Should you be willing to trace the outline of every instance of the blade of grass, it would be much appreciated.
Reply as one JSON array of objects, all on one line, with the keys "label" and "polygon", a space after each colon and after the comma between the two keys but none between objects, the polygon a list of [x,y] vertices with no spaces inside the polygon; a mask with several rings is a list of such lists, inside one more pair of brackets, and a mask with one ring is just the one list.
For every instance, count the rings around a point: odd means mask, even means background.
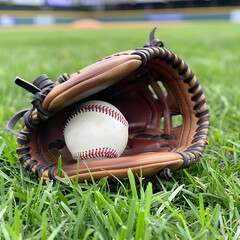
[{"label": "blade of grass", "polygon": [[131,170],[128,171],[128,176],[130,183],[132,194],[134,198],[138,200],[138,196],[137,191],[135,179],[133,174]]},{"label": "blade of grass", "polygon": [[126,237],[127,229],[124,225],[121,229],[121,231],[120,235],[117,236],[120,236],[115,239],[122,240],[126,240]]},{"label": "blade of grass", "polygon": [[7,224],[5,224],[4,227],[5,227],[7,231],[10,235],[12,238],[12,239],[17,240],[21,240],[22,238],[15,233],[11,227]]},{"label": "blade of grass", "polygon": [[48,238],[48,240],[54,240],[57,235],[60,231],[61,229],[64,225],[66,221],[65,219],[58,227],[54,230],[53,231]]},{"label": "blade of grass", "polygon": [[0,220],[2,221],[5,213],[7,209],[6,205],[0,212]]},{"label": "blade of grass", "polygon": [[199,208],[200,214],[201,224],[203,228],[205,225],[205,212],[203,199],[203,195],[201,194],[199,194]]},{"label": "blade of grass", "polygon": [[136,233],[135,239],[138,240],[143,239],[144,231],[144,219],[145,213],[144,209],[140,209],[140,210],[137,217]]},{"label": "blade of grass", "polygon": [[42,228],[41,233],[41,238],[42,240],[46,240],[47,238],[47,213],[45,212],[42,213],[42,217],[41,228]]},{"label": "blade of grass", "polygon": [[[184,185],[182,185],[180,186],[175,190],[173,191],[168,199],[168,201],[165,201],[165,204],[161,205],[159,209],[157,210],[157,214],[159,214],[163,211],[167,204],[168,206],[172,200],[177,196],[182,189]],[[155,198],[158,199],[160,198]]]},{"label": "blade of grass", "polygon": [[135,214],[137,202],[137,199],[132,199],[130,204],[130,208],[128,216],[127,225],[127,229],[126,238],[127,240],[131,239],[132,234],[135,221]]},{"label": "blade of grass", "polygon": [[93,228],[92,230],[89,226],[86,231],[82,240],[85,240],[89,239],[89,234],[90,236],[93,232]]},{"label": "blade of grass", "polygon": [[17,208],[15,208],[14,213],[14,231],[17,236],[20,236],[20,229],[21,225],[20,221],[19,212]]}]

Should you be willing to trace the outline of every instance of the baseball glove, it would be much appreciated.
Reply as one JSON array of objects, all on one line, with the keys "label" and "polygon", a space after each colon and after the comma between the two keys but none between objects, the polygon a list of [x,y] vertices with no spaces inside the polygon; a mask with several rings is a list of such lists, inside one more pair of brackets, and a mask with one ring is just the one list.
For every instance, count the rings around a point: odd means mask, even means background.
[{"label": "baseball glove", "polygon": [[[62,163],[61,167],[70,179],[76,179],[80,182],[91,181],[92,176],[96,181],[103,177],[124,179],[129,169],[136,175],[141,175],[146,178],[157,174],[160,178],[170,178],[172,174],[192,165],[201,157],[207,143],[209,124],[209,112],[203,91],[195,75],[185,62],[177,55],[165,48],[160,40],[154,38],[155,28],[150,34],[150,43],[145,44],[143,48],[121,52],[105,58],[71,75],[64,74],[54,83],[45,75],[39,76],[32,84],[22,79],[17,77],[15,83],[34,94],[31,108],[18,113],[8,122],[7,129],[17,136],[17,153],[23,166],[45,180],[55,180],[58,174],[64,179],[63,171],[59,171],[58,162],[60,155]],[[79,104],[91,100],[100,100],[105,101],[115,106],[123,113],[129,124],[129,137],[127,145],[121,156],[117,158],[82,160],[78,163],[71,155],[64,141],[63,128],[68,117]],[[15,126],[21,118],[22,129],[19,133],[14,130]]]}]

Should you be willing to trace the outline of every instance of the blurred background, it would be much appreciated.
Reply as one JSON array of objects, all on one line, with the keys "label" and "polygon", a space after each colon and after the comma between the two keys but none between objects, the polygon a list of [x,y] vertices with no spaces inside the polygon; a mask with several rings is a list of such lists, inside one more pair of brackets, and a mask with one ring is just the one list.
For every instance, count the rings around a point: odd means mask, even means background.
[{"label": "blurred background", "polygon": [[83,28],[98,27],[100,24],[110,22],[118,23],[135,22],[172,21],[205,20],[229,20],[235,22],[240,22],[240,0],[153,0],[0,0],[0,27],[8,27],[25,24],[29,25],[32,24],[42,25],[63,24],[74,23],[76,27]]}]

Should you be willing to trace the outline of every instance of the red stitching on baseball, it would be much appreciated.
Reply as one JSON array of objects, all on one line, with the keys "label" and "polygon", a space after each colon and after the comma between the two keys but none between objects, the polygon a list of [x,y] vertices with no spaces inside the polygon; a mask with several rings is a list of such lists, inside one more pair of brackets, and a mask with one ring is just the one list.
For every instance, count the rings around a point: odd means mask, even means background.
[{"label": "red stitching on baseball", "polygon": [[117,151],[113,149],[109,148],[101,148],[97,149],[93,149],[88,151],[76,153],[73,154],[73,158],[76,160],[83,160],[94,158],[102,157],[115,158],[119,157],[119,155]]},{"label": "red stitching on baseball", "polygon": [[87,105],[80,108],[77,108],[70,116],[67,120],[65,124],[63,132],[64,131],[65,131],[66,126],[67,126],[71,119],[82,113],[87,112],[92,112],[96,111],[97,112],[104,113],[112,117],[120,122],[127,127],[128,127],[128,123],[124,116],[122,114],[115,111],[109,107],[104,106],[100,105]]}]

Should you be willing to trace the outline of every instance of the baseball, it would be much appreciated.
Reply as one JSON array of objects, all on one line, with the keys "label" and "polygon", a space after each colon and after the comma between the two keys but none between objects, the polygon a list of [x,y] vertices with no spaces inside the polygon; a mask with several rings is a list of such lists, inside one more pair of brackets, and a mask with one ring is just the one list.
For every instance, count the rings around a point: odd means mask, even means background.
[{"label": "baseball", "polygon": [[93,100],[84,103],[77,107],[74,112],[70,115],[65,124],[63,132],[66,144],[67,147],[75,160],[84,160],[108,158],[117,158],[122,154],[127,144],[128,138],[128,122],[118,109],[109,103],[103,101]]}]

